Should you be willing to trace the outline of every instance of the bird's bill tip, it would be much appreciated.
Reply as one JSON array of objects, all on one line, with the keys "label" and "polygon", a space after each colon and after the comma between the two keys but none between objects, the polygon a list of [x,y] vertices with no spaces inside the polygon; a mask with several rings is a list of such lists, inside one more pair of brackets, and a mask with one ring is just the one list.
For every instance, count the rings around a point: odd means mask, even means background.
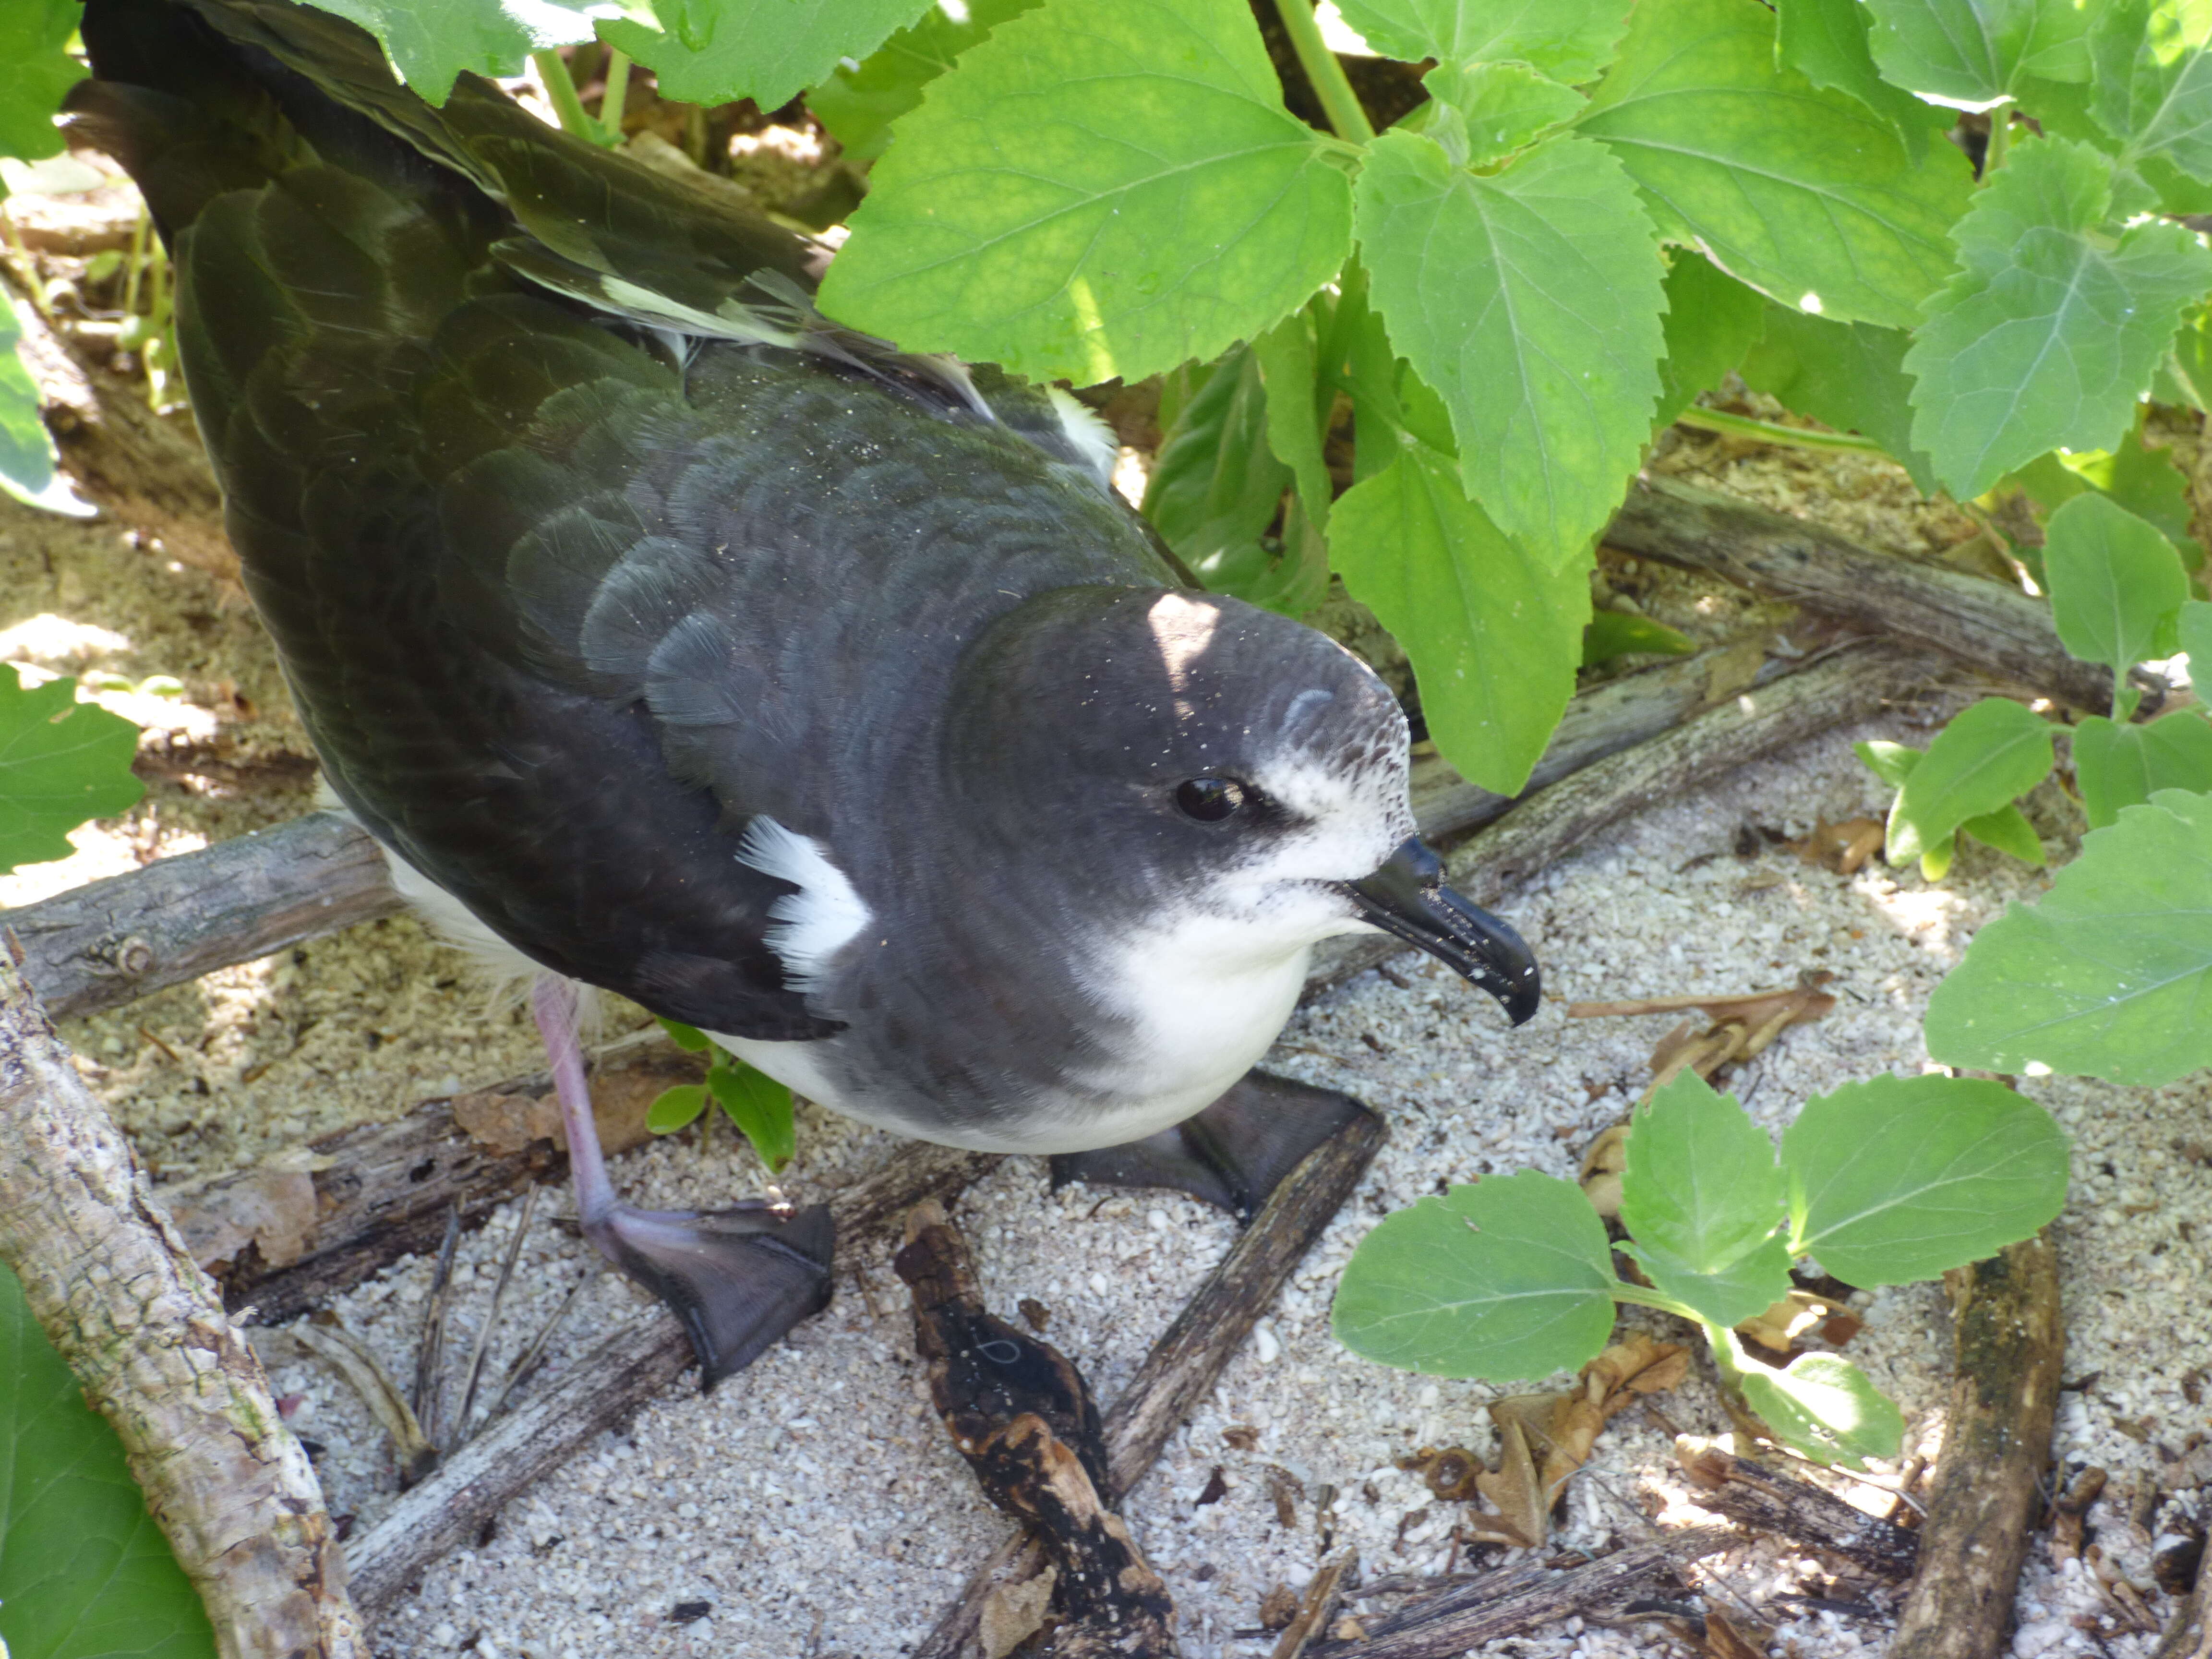
[{"label": "bird's bill tip", "polygon": [[1345,885],[1364,920],[1438,958],[1497,1000],[1515,1027],[1527,1023],[1541,1006],[1540,970],[1531,950],[1511,927],[1444,885],[1441,861],[1418,838],[1407,838],[1376,873]]}]

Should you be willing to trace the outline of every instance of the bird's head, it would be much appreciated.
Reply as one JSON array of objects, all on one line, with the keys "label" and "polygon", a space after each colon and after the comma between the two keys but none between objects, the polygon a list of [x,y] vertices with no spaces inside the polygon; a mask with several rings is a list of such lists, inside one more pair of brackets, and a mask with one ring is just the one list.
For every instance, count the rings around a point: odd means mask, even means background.
[{"label": "bird's head", "polygon": [[1184,928],[1175,935],[1228,971],[1287,957],[1333,934],[1381,929],[1432,953],[1498,1000],[1517,1024],[1535,1012],[1539,981],[1534,959],[1512,929],[1443,886],[1440,864],[1417,838],[1408,797],[1408,727],[1390,691],[1364,664],[1316,630],[1231,599],[1182,591],[1074,586],[1037,594],[995,620],[964,657],[946,731],[946,773],[979,866],[1026,874],[1016,883],[1030,901],[1058,911],[1037,921],[1066,929],[1085,918]]}]

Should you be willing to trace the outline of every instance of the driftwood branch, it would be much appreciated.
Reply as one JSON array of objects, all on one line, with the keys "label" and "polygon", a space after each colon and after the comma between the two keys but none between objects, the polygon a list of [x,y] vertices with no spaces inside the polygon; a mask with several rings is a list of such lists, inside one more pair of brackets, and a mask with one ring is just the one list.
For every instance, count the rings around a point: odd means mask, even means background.
[{"label": "driftwood branch", "polygon": [[[1620,550],[1716,574],[1737,586],[1821,613],[1873,637],[1901,640],[1933,648],[2003,679],[2094,713],[2110,712],[2110,672],[2070,657],[2058,642],[2048,605],[1990,580],[1867,548],[1814,524],[1784,516],[1736,498],[1659,477],[1638,480],[1603,539]],[[2144,675],[2146,687],[2162,691],[2163,683]]]},{"label": "driftwood branch", "polygon": [[1063,1620],[1052,1640],[1057,1659],[1116,1655],[1119,1659],[1172,1659],[1174,1610],[1164,1583],[1150,1566],[1128,1528],[1102,1497],[1105,1462],[1099,1417],[1080,1371],[1059,1350],[988,1312],[966,1244],[933,1202],[912,1212],[894,1268],[912,1290],[915,1340],[939,1415],[993,1504],[1033,1530],[1053,1568]]},{"label": "driftwood branch", "polygon": [[[505,1504],[570,1458],[580,1446],[664,1395],[694,1358],[680,1327],[671,1318],[656,1316],[617,1333],[560,1376],[540,1394],[483,1430],[428,1480],[410,1490],[373,1530],[351,1543],[347,1552],[356,1602],[372,1618],[431,1563],[477,1533]],[[837,1271],[848,1273],[862,1253],[897,1233],[900,1218],[915,1204],[957,1191],[994,1165],[996,1156],[917,1144],[901,1146],[886,1169],[832,1195],[829,1201],[837,1231]]]},{"label": "driftwood branch", "polygon": [[1726,1527],[1686,1528],[1626,1547],[1563,1572],[1533,1566],[1508,1570],[1461,1583],[1379,1617],[1362,1616],[1363,1638],[1317,1643],[1306,1649],[1307,1659],[1456,1659],[1469,1648],[1569,1618],[1599,1612],[1617,1605],[1658,1575],[1740,1542],[1741,1534]]},{"label": "driftwood branch", "polygon": [[1686,1437],[1677,1441],[1677,1462],[1698,1494],[1694,1501],[1760,1534],[1785,1535],[1887,1578],[1901,1579],[1913,1572],[1920,1547],[1919,1534],[1859,1510],[1822,1487],[1776,1474],[1711,1445],[1692,1442]]},{"label": "driftwood branch", "polygon": [[[1382,1121],[1363,1113],[1314,1152],[1282,1182],[1149,1354],[1104,1420],[1109,1502],[1118,1505],[1157,1462],[1169,1437],[1206,1395],[1304,1255],[1348,1199],[1385,1138]],[[969,1650],[991,1595],[1036,1576],[1044,1565],[1042,1553],[1025,1534],[1008,1541],[977,1570],[911,1659],[954,1659]]]},{"label": "driftwood branch", "polygon": [[61,1350],[89,1401],[117,1430],[151,1511],[205,1603],[225,1659],[353,1659],[368,1652],[319,1487],[304,1452],[281,1421],[260,1364],[152,1196],[128,1143],[87,1090],[18,969],[0,950],[0,1255],[21,1278],[29,1308]]},{"label": "driftwood branch", "polygon": [[1889,1651],[1893,1659],[1992,1659],[2004,1650],[2020,1573],[2040,1506],[2039,1486],[2049,1462],[2064,1346],[2056,1252],[2046,1233],[2008,1247],[1996,1257],[1944,1275],[1955,1323],[1956,1370],[1944,1443],[1934,1468],[1921,1544],[1919,1572],[1908,1591]]}]

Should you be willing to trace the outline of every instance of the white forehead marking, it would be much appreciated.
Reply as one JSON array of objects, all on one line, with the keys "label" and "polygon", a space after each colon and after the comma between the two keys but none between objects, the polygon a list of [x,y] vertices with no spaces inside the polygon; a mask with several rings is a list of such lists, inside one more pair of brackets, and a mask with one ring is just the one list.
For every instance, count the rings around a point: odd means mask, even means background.
[{"label": "white forehead marking", "polygon": [[759,814],[751,819],[736,855],[741,863],[795,885],[799,890],[775,900],[769,911],[774,921],[766,933],[766,941],[781,960],[791,987],[805,995],[820,990],[827,978],[830,959],[871,922],[872,913],[817,842],[792,831],[771,817]]}]

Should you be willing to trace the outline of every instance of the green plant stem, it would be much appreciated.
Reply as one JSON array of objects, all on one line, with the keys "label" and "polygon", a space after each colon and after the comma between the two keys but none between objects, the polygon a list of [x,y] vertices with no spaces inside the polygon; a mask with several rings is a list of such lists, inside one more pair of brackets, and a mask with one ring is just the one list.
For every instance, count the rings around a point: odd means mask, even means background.
[{"label": "green plant stem", "polygon": [[1340,63],[1322,38],[1310,0],[1275,0],[1275,6],[1298,60],[1313,87],[1331,126],[1340,137],[1363,145],[1371,142],[1376,135]]},{"label": "green plant stem", "polygon": [[564,133],[596,143],[602,131],[598,122],[584,109],[568,66],[556,50],[548,48],[533,52],[531,57]]},{"label": "green plant stem", "polygon": [[1674,1315],[1691,1322],[1702,1323],[1694,1311],[1680,1303],[1655,1291],[1622,1281],[1608,1286],[1608,1292],[1616,1302],[1638,1305]]},{"label": "green plant stem", "polygon": [[629,88],[630,60],[624,52],[610,48],[604,73],[605,87],[599,122],[609,146],[619,146],[623,142],[623,120]]},{"label": "green plant stem", "polygon": [[1990,129],[1980,176],[1980,182],[1986,183],[2003,164],[2008,152],[2012,105],[2008,102],[1989,112]]},{"label": "green plant stem", "polygon": [[122,309],[126,318],[137,312],[150,222],[150,213],[142,204],[133,231],[127,259]]},{"label": "green plant stem", "polygon": [[1858,434],[1817,432],[1692,405],[1675,417],[1678,424],[1713,432],[1750,438],[1771,444],[1818,451],[1863,453],[1886,456],[1887,453],[1879,443]]}]

